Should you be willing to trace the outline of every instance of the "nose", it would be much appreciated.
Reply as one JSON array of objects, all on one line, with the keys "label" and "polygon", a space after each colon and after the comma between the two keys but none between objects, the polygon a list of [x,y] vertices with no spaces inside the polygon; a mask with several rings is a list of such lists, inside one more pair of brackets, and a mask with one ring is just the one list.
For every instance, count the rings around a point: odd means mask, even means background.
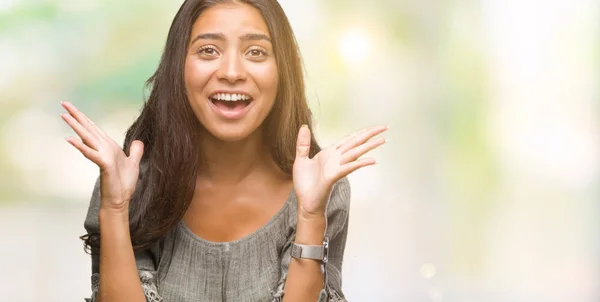
[{"label": "nose", "polygon": [[242,59],[236,52],[232,52],[227,55],[222,57],[222,58],[217,75],[220,80],[225,80],[232,83],[246,79],[246,71]]}]

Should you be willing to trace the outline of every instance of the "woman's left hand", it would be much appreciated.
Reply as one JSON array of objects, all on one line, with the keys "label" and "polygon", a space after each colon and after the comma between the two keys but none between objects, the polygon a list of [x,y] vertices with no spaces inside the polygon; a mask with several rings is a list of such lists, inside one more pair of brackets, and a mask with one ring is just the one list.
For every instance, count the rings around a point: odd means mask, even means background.
[{"label": "woman's left hand", "polygon": [[297,140],[296,156],[293,168],[293,178],[294,188],[298,201],[298,215],[315,216],[324,216],[327,202],[334,184],[339,180],[359,168],[375,164],[377,162],[372,158],[358,158],[387,141],[383,138],[368,140],[386,130],[387,126],[379,126],[363,129],[322,150],[312,158],[309,158],[311,135],[308,127],[304,126],[300,128]]}]

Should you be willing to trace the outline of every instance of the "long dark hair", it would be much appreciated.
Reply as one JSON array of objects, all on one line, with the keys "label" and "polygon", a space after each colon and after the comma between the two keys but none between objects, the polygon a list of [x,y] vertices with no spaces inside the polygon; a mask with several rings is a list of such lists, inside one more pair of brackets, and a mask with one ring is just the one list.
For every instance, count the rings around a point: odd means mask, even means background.
[{"label": "long dark hair", "polygon": [[[127,131],[123,149],[127,151],[133,140],[141,140],[144,144],[144,154],[142,160],[139,183],[130,203],[130,231],[132,243],[135,249],[145,248],[159,240],[182,219],[192,199],[199,165],[198,158],[198,139],[203,127],[194,114],[187,99],[184,81],[184,68],[192,27],[204,9],[220,3],[247,3],[260,11],[268,27],[271,37],[279,75],[277,95],[273,108],[263,123],[264,134],[270,148],[271,155],[282,171],[291,175],[295,154],[296,135],[302,123],[312,128],[312,115],[306,100],[301,58],[291,26],[282,8],[276,0],[186,0],[181,6],[170,27],[164,51],[157,69],[146,83],[151,92],[139,116]],[[81,236],[87,249],[98,248],[100,242],[98,233]],[[310,157],[314,156],[321,149],[313,137],[311,144]]]}]

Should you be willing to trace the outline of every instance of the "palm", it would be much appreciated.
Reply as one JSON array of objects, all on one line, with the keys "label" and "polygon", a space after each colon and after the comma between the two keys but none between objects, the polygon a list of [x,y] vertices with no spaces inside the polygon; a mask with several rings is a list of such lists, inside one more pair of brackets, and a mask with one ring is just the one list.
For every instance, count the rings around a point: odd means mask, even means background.
[{"label": "palm", "polygon": [[310,146],[310,132],[307,127],[300,130],[297,143],[297,154],[293,168],[293,178],[295,191],[299,202],[299,209],[309,214],[321,214],[325,212],[326,203],[334,183],[359,168],[374,164],[375,160],[370,158],[358,159],[362,155],[384,143],[384,139],[368,141],[372,137],[388,129],[382,126],[363,130],[348,137],[337,143],[322,150],[312,158],[307,157]]},{"label": "palm", "polygon": [[[318,203],[316,199],[320,196],[325,196],[335,181],[336,170],[339,167],[340,157],[336,155],[330,157],[326,156],[327,150],[323,150],[311,159],[305,158],[299,159],[294,162],[293,173],[294,187],[298,195],[298,199],[307,201],[303,205],[303,209],[311,213],[318,210]],[[321,187],[319,184],[323,184]]]},{"label": "palm", "polygon": [[117,201],[122,200],[122,201],[127,200],[132,196],[136,186],[139,174],[138,164],[131,158],[126,156],[120,147],[112,140],[113,145],[108,155],[109,159],[99,165],[101,172],[101,183],[106,184],[106,186],[102,186],[102,195],[111,200]]},{"label": "palm", "polygon": [[101,188],[101,192],[102,200],[107,202],[106,206],[113,208],[123,209],[127,207],[129,200],[135,190],[139,174],[139,165],[143,152],[143,143],[140,141],[134,141],[130,147],[130,156],[126,155],[118,144],[117,144],[87,117],[70,103],[64,102],[63,107],[69,112],[61,115],[65,121],[77,133],[81,140],[71,137],[66,140],[75,147],[87,158],[93,162],[100,168]]}]

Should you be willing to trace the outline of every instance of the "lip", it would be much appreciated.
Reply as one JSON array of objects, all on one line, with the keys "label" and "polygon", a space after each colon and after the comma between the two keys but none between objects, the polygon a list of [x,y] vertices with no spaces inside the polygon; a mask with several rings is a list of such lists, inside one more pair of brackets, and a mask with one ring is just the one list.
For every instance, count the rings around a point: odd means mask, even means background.
[{"label": "lip", "polygon": [[[221,110],[221,109],[214,104],[210,98],[207,98],[209,105],[213,110],[218,115],[223,118],[232,120],[236,120],[240,119],[253,107],[254,103],[254,99],[242,110],[238,112],[229,112]],[[214,92],[217,93],[235,93],[233,92]],[[236,92],[239,93],[241,92]]]}]

